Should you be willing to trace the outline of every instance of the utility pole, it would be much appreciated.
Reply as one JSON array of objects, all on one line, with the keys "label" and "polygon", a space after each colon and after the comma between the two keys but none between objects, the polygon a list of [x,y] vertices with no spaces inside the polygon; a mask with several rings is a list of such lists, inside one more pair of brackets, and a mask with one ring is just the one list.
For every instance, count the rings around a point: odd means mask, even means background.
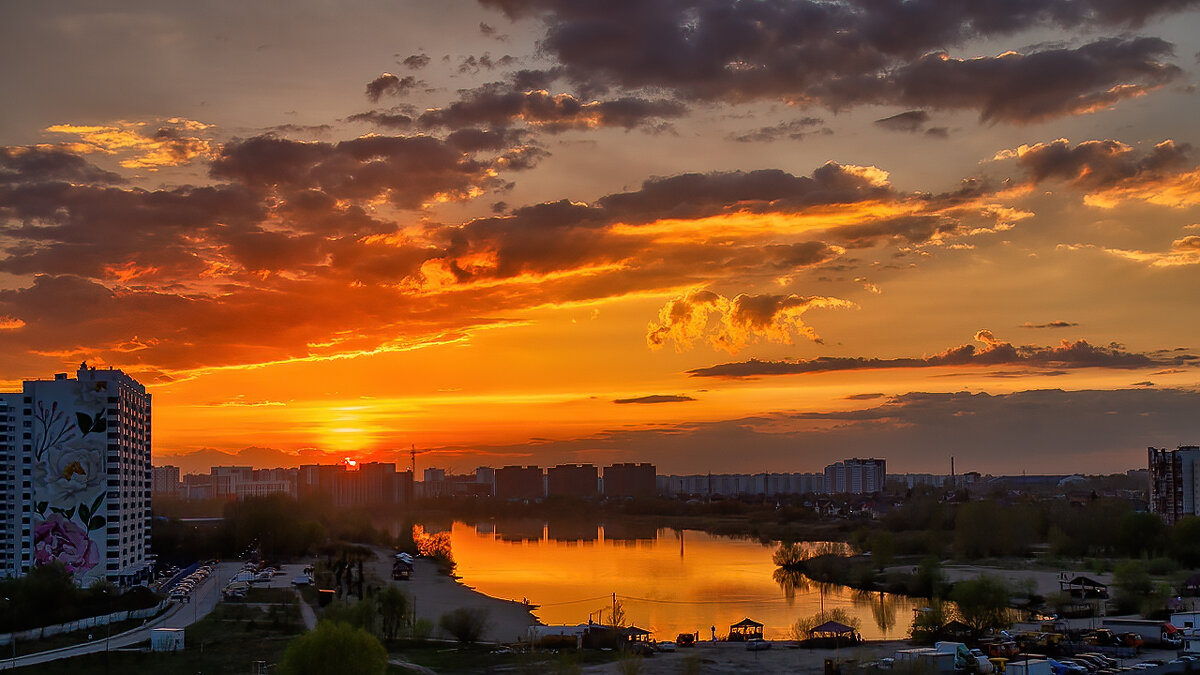
[{"label": "utility pole", "polygon": [[612,597],[612,608],[610,617],[614,630],[617,624],[616,609],[616,599],[615,592],[613,592]]}]

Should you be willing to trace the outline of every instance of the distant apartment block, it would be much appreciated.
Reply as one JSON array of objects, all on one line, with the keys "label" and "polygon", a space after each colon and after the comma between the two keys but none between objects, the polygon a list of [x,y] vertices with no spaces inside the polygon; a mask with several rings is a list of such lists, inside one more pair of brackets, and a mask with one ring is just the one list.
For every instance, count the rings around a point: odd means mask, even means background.
[{"label": "distant apartment block", "polygon": [[760,473],[756,474],[705,474],[657,476],[657,493],[668,496],[716,496],[729,497],[759,495],[769,496],[816,493],[825,493],[825,476],[821,474],[791,473]]},{"label": "distant apartment block", "polygon": [[152,467],[151,491],[153,495],[175,496],[179,496],[182,486],[180,468],[176,466],[168,465]]},{"label": "distant apartment block", "polygon": [[303,465],[299,467],[295,493],[300,497],[322,497],[327,499],[336,507],[354,507],[372,505],[389,505],[405,503],[411,500],[413,495],[412,471],[397,472],[395,463],[371,463],[359,463],[352,471],[345,464],[323,465]]},{"label": "distant apartment block", "polygon": [[882,459],[862,459],[854,458],[831,464],[825,468],[825,484],[827,492],[833,494],[868,494],[883,491],[886,479],[886,461]]},{"label": "distant apartment block", "polygon": [[151,447],[151,399],[143,385],[119,370],[90,368],[83,363],[72,380],[66,373],[56,374],[53,379],[24,381],[21,392],[0,394],[0,549],[0,576],[23,576],[32,566],[58,562],[74,575],[76,582],[86,586],[101,579],[128,585],[149,578],[154,561],[150,551]]},{"label": "distant apartment block", "polygon": [[598,493],[598,468],[591,464],[570,465],[558,465],[547,469],[547,495],[552,496],[581,497],[595,497]]},{"label": "distant apartment block", "polygon": [[603,474],[603,491],[605,496],[612,498],[642,498],[656,496],[656,468],[654,464],[646,463],[621,463],[605,467]]},{"label": "distant apartment block", "polygon": [[1149,488],[1149,505],[1151,512],[1158,514],[1170,525],[1185,516],[1198,515],[1197,492],[1197,481],[1200,477],[1197,464],[1200,459],[1200,446],[1180,446],[1175,450],[1148,448]]},{"label": "distant apartment block", "polygon": [[502,499],[538,499],[545,495],[542,469],[537,466],[522,466],[512,465],[502,467],[495,470],[495,497]]}]

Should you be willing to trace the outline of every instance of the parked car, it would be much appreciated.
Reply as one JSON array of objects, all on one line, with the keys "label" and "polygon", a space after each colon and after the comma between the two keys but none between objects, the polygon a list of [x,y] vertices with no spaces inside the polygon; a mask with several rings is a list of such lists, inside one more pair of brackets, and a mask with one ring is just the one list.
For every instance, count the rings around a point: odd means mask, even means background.
[{"label": "parked car", "polygon": [[659,642],[655,644],[656,650],[662,652],[673,652],[677,651],[677,646],[675,642],[667,641]]},{"label": "parked car", "polygon": [[751,639],[746,641],[746,649],[749,651],[757,651],[771,649],[771,643],[761,639],[755,638],[757,639]]}]

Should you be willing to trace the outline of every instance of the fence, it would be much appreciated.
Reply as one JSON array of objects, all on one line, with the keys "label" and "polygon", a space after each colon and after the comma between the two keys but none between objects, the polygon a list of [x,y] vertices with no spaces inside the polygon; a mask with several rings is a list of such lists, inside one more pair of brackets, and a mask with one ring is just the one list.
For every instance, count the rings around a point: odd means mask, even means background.
[{"label": "fence", "polygon": [[132,619],[146,619],[154,616],[168,606],[169,602],[164,600],[152,607],[135,610],[124,610],[105,615],[94,616],[70,622],[25,630],[16,633],[0,634],[0,646],[6,646],[11,644],[14,637],[19,642],[25,642],[86,629],[105,626],[111,623],[117,623]]}]

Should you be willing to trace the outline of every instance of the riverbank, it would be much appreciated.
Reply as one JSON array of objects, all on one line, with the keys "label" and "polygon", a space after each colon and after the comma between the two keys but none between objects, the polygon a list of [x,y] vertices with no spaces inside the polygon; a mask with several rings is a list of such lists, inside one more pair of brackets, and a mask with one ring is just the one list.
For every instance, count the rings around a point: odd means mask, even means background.
[{"label": "riverbank", "polygon": [[365,564],[376,578],[395,584],[408,593],[413,602],[416,619],[430,621],[435,637],[452,637],[440,633],[438,622],[442,615],[460,608],[475,609],[487,612],[487,623],[483,638],[486,642],[512,643],[524,640],[529,627],[539,623],[527,606],[518,601],[496,598],[477,591],[454,578],[439,574],[434,563],[422,557],[414,560],[414,573],[408,581],[390,581],[394,554],[386,548],[375,548],[376,557]]},{"label": "riverbank", "polygon": [[[701,672],[707,675],[733,675],[751,672],[761,675],[770,675],[796,673],[823,673],[826,659],[843,663],[851,661],[862,664],[893,655],[897,650],[911,647],[905,641],[876,641],[862,644],[853,648],[837,650],[823,649],[790,648],[781,642],[773,643],[771,650],[747,651],[744,643],[702,642],[691,648],[682,648],[672,653],[661,653],[639,660],[637,672],[643,675],[672,675],[689,672]],[[588,675],[618,675],[628,671],[620,660],[612,663],[589,666],[581,670]]]}]

